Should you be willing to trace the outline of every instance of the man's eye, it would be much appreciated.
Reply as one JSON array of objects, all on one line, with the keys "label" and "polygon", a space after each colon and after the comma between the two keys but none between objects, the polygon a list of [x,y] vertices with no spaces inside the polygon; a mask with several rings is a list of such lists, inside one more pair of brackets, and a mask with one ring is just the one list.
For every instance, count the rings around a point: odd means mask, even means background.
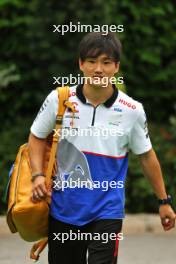
[{"label": "man's eye", "polygon": [[104,61],[104,64],[110,64],[112,62],[110,61]]},{"label": "man's eye", "polygon": [[93,63],[95,63],[95,60],[90,60],[92,59],[88,60],[88,62]]}]

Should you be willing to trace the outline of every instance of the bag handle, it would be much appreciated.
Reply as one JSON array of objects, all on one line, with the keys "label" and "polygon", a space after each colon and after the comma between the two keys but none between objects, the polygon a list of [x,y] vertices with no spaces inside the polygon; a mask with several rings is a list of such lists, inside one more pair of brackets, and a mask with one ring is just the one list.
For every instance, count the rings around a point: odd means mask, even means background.
[{"label": "bag handle", "polygon": [[74,105],[70,102],[68,101],[69,97],[69,86],[64,86],[66,87],[60,87],[56,89],[58,93],[58,99],[59,103],[58,112],[56,118],[56,122],[55,129],[56,133],[53,134],[52,144],[49,162],[48,165],[46,175],[46,183],[47,187],[49,185],[51,180],[53,167],[54,167],[55,157],[58,145],[59,137],[59,133],[58,133],[61,129],[62,128],[63,116],[65,111],[67,107],[71,109],[72,113],[76,112]]}]

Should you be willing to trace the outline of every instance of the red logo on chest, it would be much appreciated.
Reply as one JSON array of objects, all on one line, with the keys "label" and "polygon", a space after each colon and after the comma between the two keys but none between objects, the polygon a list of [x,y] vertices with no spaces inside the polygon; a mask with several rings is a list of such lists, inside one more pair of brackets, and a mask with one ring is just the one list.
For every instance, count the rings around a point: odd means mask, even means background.
[{"label": "red logo on chest", "polygon": [[134,110],[135,108],[136,110],[136,105],[133,104],[125,101],[126,100],[120,99],[119,98],[119,103],[120,103],[127,106],[128,107]]}]

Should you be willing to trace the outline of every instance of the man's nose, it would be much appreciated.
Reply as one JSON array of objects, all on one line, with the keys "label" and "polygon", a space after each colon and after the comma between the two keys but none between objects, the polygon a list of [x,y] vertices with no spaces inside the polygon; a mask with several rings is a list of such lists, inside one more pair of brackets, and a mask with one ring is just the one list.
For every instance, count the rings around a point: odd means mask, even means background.
[{"label": "man's nose", "polygon": [[102,71],[102,67],[101,63],[96,63],[95,69],[95,73],[101,73]]}]

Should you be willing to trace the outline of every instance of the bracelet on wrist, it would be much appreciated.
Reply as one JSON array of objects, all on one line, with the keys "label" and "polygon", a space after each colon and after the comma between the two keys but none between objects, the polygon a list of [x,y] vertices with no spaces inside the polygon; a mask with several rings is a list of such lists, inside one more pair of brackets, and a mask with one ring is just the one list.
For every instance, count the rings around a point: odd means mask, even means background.
[{"label": "bracelet on wrist", "polygon": [[46,177],[46,175],[42,172],[40,173],[38,173],[32,174],[32,180],[31,178],[32,182],[36,179],[35,178],[39,176]]},{"label": "bracelet on wrist", "polygon": [[167,198],[165,199],[158,199],[159,206],[168,204],[171,205],[172,205],[172,199],[171,195],[167,195]]}]

